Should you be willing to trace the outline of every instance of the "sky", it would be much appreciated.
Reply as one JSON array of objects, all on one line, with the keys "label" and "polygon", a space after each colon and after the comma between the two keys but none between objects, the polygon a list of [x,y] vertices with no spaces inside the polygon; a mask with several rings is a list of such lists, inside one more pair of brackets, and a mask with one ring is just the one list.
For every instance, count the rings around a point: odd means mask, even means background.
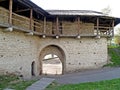
[{"label": "sky", "polygon": [[119,11],[120,5],[119,0],[30,0],[32,1],[42,8],[45,9],[55,9],[62,10],[60,9],[65,10],[89,10],[100,11],[105,8],[109,6],[111,10],[111,16],[120,17],[120,13]]}]

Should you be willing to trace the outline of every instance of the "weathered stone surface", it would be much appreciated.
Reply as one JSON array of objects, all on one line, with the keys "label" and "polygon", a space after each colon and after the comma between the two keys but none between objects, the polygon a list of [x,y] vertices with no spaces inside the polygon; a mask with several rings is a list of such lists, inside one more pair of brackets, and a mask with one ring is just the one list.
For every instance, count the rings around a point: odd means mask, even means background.
[{"label": "weathered stone surface", "polygon": [[[92,37],[83,37],[79,39],[73,38],[65,38],[61,37],[57,39],[50,37],[43,38],[38,36],[34,36],[26,35],[25,33],[13,30],[13,32],[3,32],[5,31],[3,30],[7,28],[2,28],[0,26],[0,74],[12,73],[16,73],[24,78],[31,78],[31,68],[32,62],[35,62],[34,71],[36,76],[37,76],[41,73],[42,69],[42,61],[45,55],[53,53],[53,54],[57,55],[61,59],[63,66],[63,72],[72,72],[77,70],[92,69],[98,68],[103,66],[103,65],[107,63],[107,39],[105,38],[101,38],[97,39]],[[62,26],[63,32],[60,34],[72,35],[76,35],[78,34],[78,30],[77,21],[75,20],[73,21],[64,21],[62,22],[63,28]],[[15,18],[13,21],[13,25],[26,29],[26,28],[29,29],[29,18],[24,17],[13,13],[13,18]],[[94,32],[94,24],[90,23],[84,23],[80,22],[80,34],[93,34]],[[54,24],[56,25],[56,23],[52,23],[51,21],[47,21],[46,24],[46,33],[49,34],[55,34],[59,31],[51,31],[55,29]],[[40,29],[39,27],[33,29],[42,33],[43,31],[43,20],[39,21],[40,25]],[[0,8],[0,13],[5,13],[6,16],[9,15],[8,10],[4,9],[5,8]],[[0,22],[3,23],[8,23],[8,18],[0,18]],[[15,21],[15,19],[22,20],[22,24],[21,22],[19,22]],[[25,22],[24,24],[23,21]]]},{"label": "weathered stone surface", "polygon": [[[2,32],[2,29],[0,29],[0,72],[4,73],[8,72],[15,73],[13,72],[18,72],[22,75],[27,78],[27,77],[30,78],[31,76],[31,65],[34,60],[35,62],[35,71],[36,75],[39,75],[41,66],[40,62],[45,54],[49,54],[47,52],[55,53],[56,55],[59,54],[64,64],[64,68],[65,72],[87,69],[91,69],[98,68],[102,66],[107,63],[107,39],[105,38],[96,39],[94,38],[83,38],[79,39],[69,38],[58,38],[60,39],[47,38],[43,39],[36,36],[28,36],[24,33],[20,32],[14,32],[16,31],[10,32]],[[54,47],[46,49],[45,48],[52,45]],[[64,55],[59,53],[64,53],[65,56],[62,56]],[[54,48],[58,48],[59,46],[59,49],[58,50]]]},{"label": "weathered stone surface", "polygon": [[43,90],[50,84],[55,80],[51,78],[43,78],[38,81],[32,84],[31,86],[27,87],[27,89],[25,90]]}]

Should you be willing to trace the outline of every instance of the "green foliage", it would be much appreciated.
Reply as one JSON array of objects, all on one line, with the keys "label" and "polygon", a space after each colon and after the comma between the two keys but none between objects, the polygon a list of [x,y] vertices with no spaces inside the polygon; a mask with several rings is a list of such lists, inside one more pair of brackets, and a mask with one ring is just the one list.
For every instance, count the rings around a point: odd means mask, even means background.
[{"label": "green foliage", "polygon": [[120,28],[116,28],[118,29],[115,29],[116,35],[115,33],[114,40],[115,44],[116,44],[120,45]]},{"label": "green foliage", "polygon": [[[46,88],[46,90],[120,90],[120,79],[116,79],[112,80],[109,80],[97,82],[91,82],[87,83],[75,84],[61,85],[56,83],[52,83],[51,85]],[[118,66],[120,66],[120,46],[114,46],[116,45],[112,46],[109,46],[108,49],[109,54],[111,57],[111,62],[113,62],[108,65],[110,66],[115,66],[113,67]]]},{"label": "green foliage", "polygon": [[120,46],[109,46],[108,51],[108,52],[111,57],[111,62],[113,62],[108,65],[110,66],[120,66]]},{"label": "green foliage", "polygon": [[114,36],[114,40],[116,44],[120,45],[120,35],[118,36]]},{"label": "green foliage", "polygon": [[116,36],[120,35],[120,27],[119,27],[115,29],[116,34],[114,35]]},{"label": "green foliage", "polygon": [[49,88],[49,87],[45,90],[120,90],[120,79],[116,79],[112,80],[108,80],[97,82],[82,83],[80,84],[69,84],[67,85],[53,86],[54,87],[50,86],[53,88]]},{"label": "green foliage", "polygon": [[9,88],[17,90],[24,90],[27,89],[25,88],[29,86],[34,82],[36,81],[31,80],[33,81],[26,81],[20,80],[17,76],[13,75],[1,75],[0,78],[0,90],[4,90],[5,88]]}]

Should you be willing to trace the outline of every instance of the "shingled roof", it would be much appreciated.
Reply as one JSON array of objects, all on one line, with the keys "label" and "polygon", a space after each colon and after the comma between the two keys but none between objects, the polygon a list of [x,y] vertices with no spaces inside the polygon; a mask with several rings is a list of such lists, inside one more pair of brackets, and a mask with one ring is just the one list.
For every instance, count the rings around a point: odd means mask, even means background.
[{"label": "shingled roof", "polygon": [[81,16],[91,16],[96,17],[100,17],[104,18],[102,17],[106,18],[110,18],[115,19],[115,26],[120,23],[120,18],[113,17],[105,14],[101,12],[94,11],[90,10],[45,10],[52,16],[78,16],[76,15]]},{"label": "shingled roof", "polygon": [[13,1],[18,2],[23,4],[29,7],[30,8],[31,8],[37,12],[39,12],[44,15],[48,15],[48,12],[47,12],[43,9],[34,3],[30,0],[15,0]]},{"label": "shingled roof", "polygon": [[49,14],[54,15],[83,15],[96,16],[107,16],[101,12],[94,11],[90,10],[46,10]]},{"label": "shingled roof", "polygon": [[[101,12],[94,11],[90,10],[45,10],[40,7],[34,3],[30,0],[13,0],[13,12],[14,12],[21,15],[29,17],[30,15],[29,10],[32,9],[33,11],[33,17],[37,19],[41,18],[39,17],[43,18],[44,16],[49,18],[50,16],[50,19],[53,18],[57,16],[69,17],[80,16],[84,17],[86,20],[86,16],[87,16],[93,19],[93,17],[97,18],[96,17],[106,18],[106,20],[113,19],[115,20],[115,24],[113,25],[116,25],[120,23],[120,18],[118,18],[106,15]],[[8,9],[9,9],[8,4],[9,6],[9,0],[2,0],[1,2],[0,0],[0,5]],[[24,10],[23,11],[24,12],[15,12],[17,11],[21,10],[20,11]],[[24,11],[25,10],[28,9],[28,11]],[[96,22],[95,19],[94,22]],[[105,21],[103,20],[102,20],[103,22]]]}]

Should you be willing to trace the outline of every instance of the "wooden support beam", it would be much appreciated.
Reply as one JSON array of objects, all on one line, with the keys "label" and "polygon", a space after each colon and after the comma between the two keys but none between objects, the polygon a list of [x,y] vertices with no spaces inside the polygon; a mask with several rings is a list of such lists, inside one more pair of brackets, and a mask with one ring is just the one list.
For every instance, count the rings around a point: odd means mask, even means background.
[{"label": "wooden support beam", "polygon": [[112,37],[114,37],[114,19],[112,22]]},{"label": "wooden support beam", "polygon": [[13,0],[9,0],[9,24],[12,25],[12,10],[13,6],[12,8],[13,4]]},{"label": "wooden support beam", "polygon": [[46,34],[46,17],[44,17],[44,29],[43,33]]},{"label": "wooden support beam", "polygon": [[80,33],[80,17],[78,15],[77,19],[78,25],[78,36]]},{"label": "wooden support beam", "polygon": [[15,11],[16,13],[28,11],[31,9],[24,9]]},{"label": "wooden support beam", "polygon": [[97,37],[99,34],[99,18],[97,16]]},{"label": "wooden support beam", "polygon": [[30,9],[30,30],[32,30],[32,25],[33,15],[33,11],[34,10]]},{"label": "wooden support beam", "polygon": [[40,12],[38,12],[40,11],[36,9],[38,8],[33,8],[35,12],[39,13],[40,15],[44,16],[44,14]]},{"label": "wooden support beam", "polygon": [[59,35],[59,19],[57,15],[56,20],[56,34]]},{"label": "wooden support beam", "polygon": [[110,35],[111,30],[111,26],[110,26],[108,31],[108,35]]}]

